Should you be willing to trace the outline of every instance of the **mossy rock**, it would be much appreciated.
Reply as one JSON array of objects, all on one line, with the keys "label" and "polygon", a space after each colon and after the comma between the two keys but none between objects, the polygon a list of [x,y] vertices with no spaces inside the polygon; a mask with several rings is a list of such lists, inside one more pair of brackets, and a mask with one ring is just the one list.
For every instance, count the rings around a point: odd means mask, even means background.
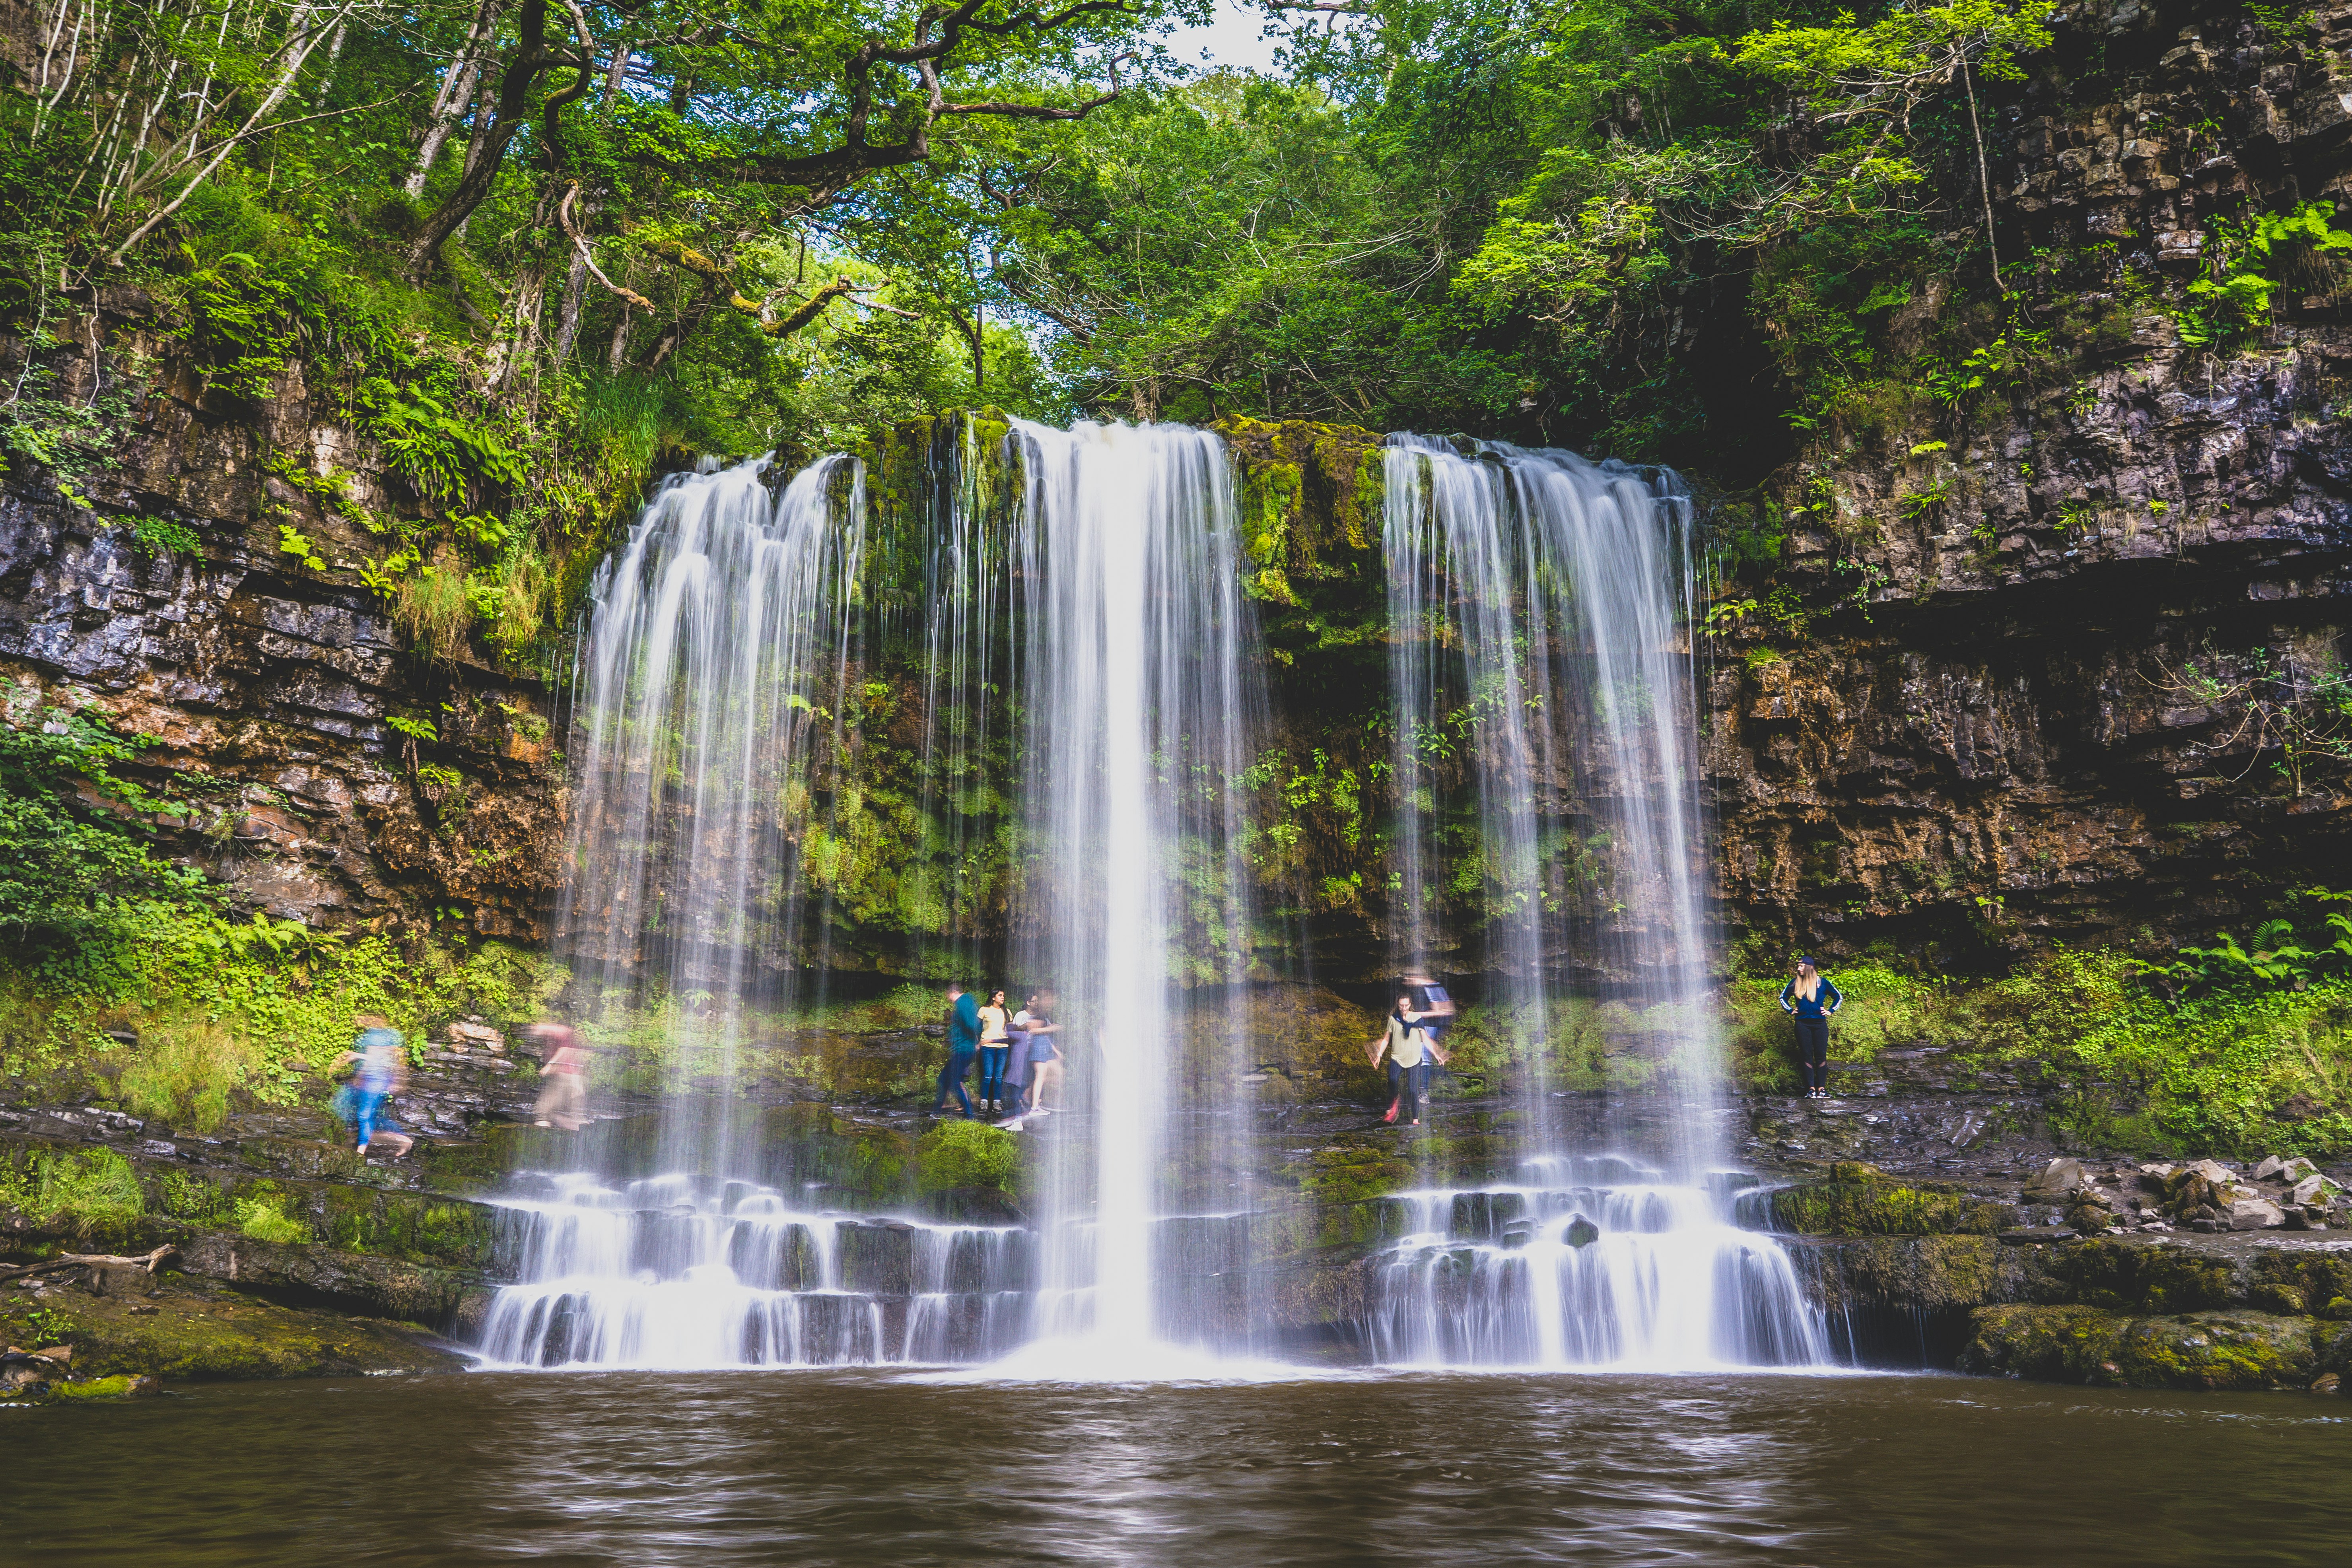
[{"label": "mossy rock", "polygon": [[490,1268],[497,1246],[499,1224],[496,1211],[484,1205],[420,1194],[329,1184],[314,1192],[303,1207],[320,1240],[342,1250],[464,1269]]},{"label": "mossy rock", "polygon": [[[135,1300],[74,1296],[61,1308],[54,1292],[47,1310],[68,1320],[47,1324],[74,1347],[77,1376],[101,1381],[143,1375],[173,1380],[218,1380],[461,1370],[464,1358],[418,1342],[425,1331],[414,1325],[283,1305],[200,1281],[165,1281],[157,1299]],[[31,1302],[0,1303],[0,1331],[17,1341],[30,1330]]]},{"label": "mossy rock", "polygon": [[987,1196],[1006,1203],[1014,1201],[1023,1184],[1024,1156],[1022,1140],[1013,1132],[976,1121],[957,1120],[940,1122],[915,1143],[918,1188],[929,1197],[958,1194]]},{"label": "mossy rock", "polygon": [[2125,1312],[2171,1313],[2231,1307],[2243,1302],[2236,1265],[2227,1257],[2180,1247],[2163,1247],[2111,1239],[2088,1240],[2033,1254],[2030,1266],[2032,1278],[2027,1293],[2034,1302],[2093,1307]]},{"label": "mossy rock", "polygon": [[1768,1195],[1774,1227],[1801,1234],[1830,1236],[1990,1235],[2016,1223],[2014,1208],[1979,1199],[1958,1188],[1895,1183],[1882,1176],[1874,1167],[1853,1162],[1832,1166],[1832,1179],[1776,1189]]},{"label": "mossy rock", "polygon": [[1973,1336],[1959,1358],[1962,1370],[2047,1381],[2116,1387],[2234,1390],[2306,1386],[2316,1372],[2313,1320],[2240,1310],[2136,1318],[2085,1306],[1994,1306],[1976,1310]]},{"label": "mossy rock", "polygon": [[100,1400],[135,1397],[154,1389],[153,1381],[124,1373],[110,1376],[78,1382],[65,1382],[53,1384],[50,1391],[54,1397],[69,1400]]},{"label": "mossy rock", "polygon": [[1297,420],[1265,422],[1237,416],[1212,426],[1234,452],[1241,470],[1244,541],[1257,577],[1245,585],[1254,595],[1290,605],[1301,602],[1293,585],[1314,579],[1358,577],[1367,558],[1379,545],[1384,521],[1385,468],[1382,435],[1362,427]]},{"label": "mossy rock", "polygon": [[2352,1321],[2352,1251],[2305,1249],[2258,1251],[2248,1265],[2247,1297],[2250,1305],[2288,1315],[2311,1314],[2336,1321]]},{"label": "mossy rock", "polygon": [[918,1140],[898,1126],[855,1117],[822,1104],[796,1103],[768,1108],[761,1115],[761,1131],[772,1177],[781,1184],[820,1185],[854,1203],[884,1207],[908,1202],[919,1192]]},{"label": "mossy rock", "polygon": [[2023,1268],[2015,1249],[2004,1247],[1989,1236],[1950,1235],[1865,1237],[1801,1248],[1794,1254],[1795,1262],[1812,1272],[1815,1296],[1832,1310],[1857,1306],[1932,1310],[1976,1307],[2013,1300],[2021,1285]]}]

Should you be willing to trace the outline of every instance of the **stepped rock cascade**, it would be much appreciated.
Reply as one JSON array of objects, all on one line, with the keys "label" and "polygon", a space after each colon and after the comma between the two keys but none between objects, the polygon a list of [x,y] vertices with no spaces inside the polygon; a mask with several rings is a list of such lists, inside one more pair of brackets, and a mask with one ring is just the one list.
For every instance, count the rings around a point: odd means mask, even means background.
[{"label": "stepped rock cascade", "polygon": [[530,1282],[498,1293],[481,1337],[484,1359],[494,1365],[684,1367],[971,1362],[1004,1353],[1026,1338],[1034,1273],[1034,1238],[1020,1227],[930,1225],[874,1216],[795,1213],[778,1192],[751,1184],[670,1176],[612,1185],[576,1174],[535,1182],[532,1193],[503,1200],[517,1267]]},{"label": "stepped rock cascade", "polygon": [[1831,1359],[1829,1338],[1780,1243],[1729,1223],[1720,1189],[1676,1184],[1618,1158],[1601,1157],[1531,1162],[1536,1184],[1409,1192],[1391,1200],[1403,1208],[1402,1239],[1381,1261],[1367,1338],[1374,1359],[1384,1363],[1616,1368],[1668,1371],[1710,1366],[1819,1364]]},{"label": "stepped rock cascade", "polygon": [[[1777,1244],[1732,1228],[1727,1197],[1702,1184],[1720,1153],[1712,1119],[1719,1055],[1706,993],[1709,935],[1699,904],[1695,686],[1686,634],[1695,589],[1686,504],[1672,474],[1588,463],[1570,453],[1391,436],[1384,461],[1402,910],[1395,941],[1401,968],[1443,968],[1428,897],[1471,864],[1486,881],[1486,1027],[1523,1043],[1526,1184],[1479,1193],[1426,1193],[1380,1269],[1366,1338],[1383,1361],[1659,1366],[1822,1361],[1824,1344]],[[1568,1157],[1553,1118],[1552,1042],[1567,1029],[1631,1037],[1683,1106],[1658,1170]],[[1436,793],[1459,781],[1475,820],[1475,843],[1452,871],[1441,864]],[[1572,964],[1601,978],[1603,996],[1571,996]],[[1465,1221],[1509,1212],[1504,1229]],[[1608,927],[1585,916],[1600,907],[1620,914]]]}]

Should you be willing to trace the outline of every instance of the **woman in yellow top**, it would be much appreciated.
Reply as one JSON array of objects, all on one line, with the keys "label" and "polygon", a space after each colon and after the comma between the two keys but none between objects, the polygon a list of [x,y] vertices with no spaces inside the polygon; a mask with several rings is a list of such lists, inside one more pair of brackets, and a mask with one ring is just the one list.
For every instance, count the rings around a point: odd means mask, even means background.
[{"label": "woman in yellow top", "polygon": [[1008,1033],[1009,1014],[1005,1005],[1005,993],[1001,988],[991,993],[987,1003],[980,1008],[982,1085],[984,1106],[988,1111],[1001,1113],[1010,1047]]},{"label": "woman in yellow top", "polygon": [[1422,1101],[1426,1092],[1430,1062],[1443,1061],[1425,1022],[1426,1015],[1413,1010],[1411,995],[1399,995],[1386,1024],[1384,1034],[1371,1042],[1368,1051],[1372,1067],[1379,1068],[1384,1056],[1388,1058],[1391,1076],[1397,1086],[1397,1099],[1389,1114],[1389,1120],[1403,1120],[1411,1126],[1419,1127]]}]

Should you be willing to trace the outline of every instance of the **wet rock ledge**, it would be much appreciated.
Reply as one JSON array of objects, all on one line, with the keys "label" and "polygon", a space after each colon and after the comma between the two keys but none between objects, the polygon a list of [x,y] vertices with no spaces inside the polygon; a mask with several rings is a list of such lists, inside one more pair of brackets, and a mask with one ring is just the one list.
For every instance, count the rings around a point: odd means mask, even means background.
[{"label": "wet rock ledge", "polygon": [[1980,1373],[2107,1386],[2336,1391],[2352,1367],[2352,1217],[2337,1184],[2303,1161],[2264,1160],[2247,1177],[2212,1160],[2095,1168],[2062,1156],[2026,1174],[2011,1202],[1966,1186],[1908,1181],[1865,1163],[1836,1163],[1823,1178],[1769,1190],[1753,1198],[1762,1219],[1790,1236],[1801,1276],[1850,1352],[1868,1363],[1943,1365]]}]

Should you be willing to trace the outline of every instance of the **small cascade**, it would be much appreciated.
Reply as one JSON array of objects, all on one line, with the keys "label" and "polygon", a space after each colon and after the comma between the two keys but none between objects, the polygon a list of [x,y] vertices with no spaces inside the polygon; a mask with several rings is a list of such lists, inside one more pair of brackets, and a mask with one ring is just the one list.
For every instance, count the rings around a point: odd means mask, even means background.
[{"label": "small cascade", "polygon": [[771,1187],[675,1175],[605,1186],[593,1177],[568,1173],[526,1183],[499,1204],[509,1223],[505,1241],[514,1271],[528,1282],[499,1292],[483,1331],[482,1356],[490,1365],[697,1368],[972,1363],[1003,1354],[1026,1338],[1036,1267],[1032,1234],[1018,1227],[940,1225],[859,1215],[800,1212]]},{"label": "small cascade", "polygon": [[1423,1190],[1395,1196],[1402,1235],[1378,1261],[1364,1336],[1374,1361],[1386,1364],[1675,1371],[1701,1367],[1812,1365],[1832,1359],[1826,1328],[1780,1245],[1730,1222],[1728,1190],[1670,1184],[1663,1173],[1606,1157],[1530,1162],[1528,1184]]}]

